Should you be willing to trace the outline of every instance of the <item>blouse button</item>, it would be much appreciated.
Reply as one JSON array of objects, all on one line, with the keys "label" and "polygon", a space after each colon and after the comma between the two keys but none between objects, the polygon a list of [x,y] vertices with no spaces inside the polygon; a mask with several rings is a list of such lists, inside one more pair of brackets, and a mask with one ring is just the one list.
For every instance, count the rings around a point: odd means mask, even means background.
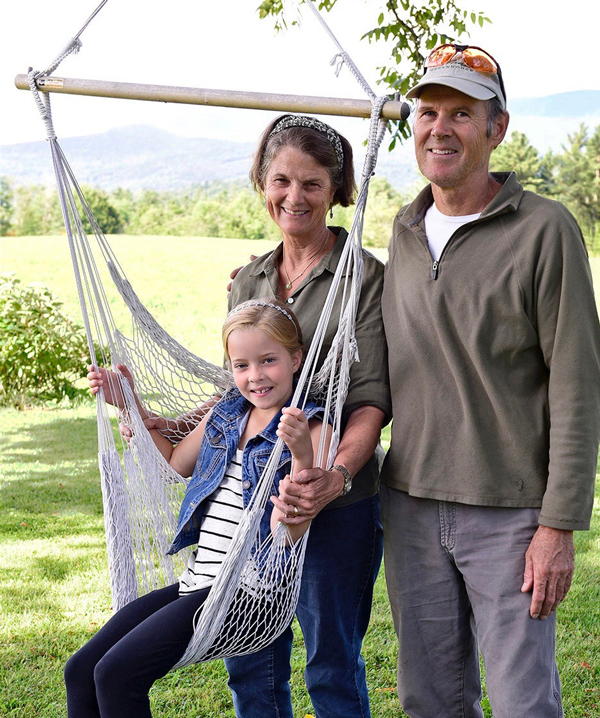
[{"label": "blouse button", "polygon": [[294,299],[293,297],[289,297],[287,300],[288,305],[289,304],[293,304],[294,303]]},{"label": "blouse button", "polygon": [[250,480],[247,480],[247,479],[243,481],[242,485],[245,490],[247,490],[251,488],[251,484]]}]

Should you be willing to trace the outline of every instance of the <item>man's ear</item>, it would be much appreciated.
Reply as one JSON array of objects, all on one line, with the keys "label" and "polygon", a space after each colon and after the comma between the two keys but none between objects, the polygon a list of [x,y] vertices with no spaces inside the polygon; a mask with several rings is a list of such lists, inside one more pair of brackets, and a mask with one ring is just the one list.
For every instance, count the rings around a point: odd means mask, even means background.
[{"label": "man's ear", "polygon": [[498,116],[494,122],[494,126],[492,136],[492,149],[496,149],[503,141],[508,128],[510,117],[508,112],[506,110]]}]

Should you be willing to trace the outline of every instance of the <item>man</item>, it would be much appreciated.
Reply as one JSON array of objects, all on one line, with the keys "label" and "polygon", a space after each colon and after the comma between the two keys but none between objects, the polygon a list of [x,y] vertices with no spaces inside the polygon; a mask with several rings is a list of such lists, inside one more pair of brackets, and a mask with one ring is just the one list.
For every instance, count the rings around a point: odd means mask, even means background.
[{"label": "man", "polygon": [[391,446],[383,468],[382,485],[386,578],[399,645],[398,692],[404,710],[412,718],[482,717],[478,647],[485,662],[487,687],[494,718],[538,718],[562,715],[560,688],[554,657],[555,611],[568,592],[573,571],[573,531],[589,528],[600,427],[600,334],[584,240],[574,219],[562,205],[524,191],[513,174],[489,174],[489,157],[505,136],[509,119],[500,68],[486,52],[469,46],[445,45],[431,52],[423,77],[407,96],[416,99],[414,138],[418,165],[431,184],[396,217],[386,270],[382,305],[388,346],[394,421]]}]

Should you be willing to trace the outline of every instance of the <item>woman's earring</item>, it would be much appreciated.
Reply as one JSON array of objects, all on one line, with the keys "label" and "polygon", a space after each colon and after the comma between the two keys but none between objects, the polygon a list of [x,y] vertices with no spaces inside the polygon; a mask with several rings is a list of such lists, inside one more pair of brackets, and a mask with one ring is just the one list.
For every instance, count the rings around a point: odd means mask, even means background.
[{"label": "woman's earring", "polygon": [[329,210],[330,218],[333,219],[333,206],[331,203]]}]

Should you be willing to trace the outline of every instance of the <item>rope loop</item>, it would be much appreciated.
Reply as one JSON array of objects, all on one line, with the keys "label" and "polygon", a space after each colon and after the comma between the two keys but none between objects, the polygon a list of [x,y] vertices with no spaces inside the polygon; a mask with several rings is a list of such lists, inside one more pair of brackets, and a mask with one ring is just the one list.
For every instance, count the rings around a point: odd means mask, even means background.
[{"label": "rope loop", "polygon": [[340,73],[345,62],[344,54],[340,53],[336,53],[330,62],[330,66],[336,66],[334,71],[336,78],[339,77]]},{"label": "rope loop", "polygon": [[47,137],[50,141],[57,138],[53,126],[49,94],[45,93],[42,101],[37,83],[39,79],[51,75],[58,67],[66,57],[72,54],[77,54],[83,45],[79,37],[102,8],[106,4],[107,0],[101,0],[100,3],[75,36],[69,42],[49,66],[44,71],[35,71],[30,67],[28,74],[28,83],[33,96],[47,131]]},{"label": "rope loop", "polygon": [[382,120],[381,115],[384,104],[390,99],[386,96],[381,96],[372,98],[372,106],[366,154],[363,167],[362,178],[368,178],[373,177],[379,149],[388,126],[387,120]]},{"label": "rope loop", "polygon": [[47,139],[50,140],[56,139],[56,136],[53,124],[50,100],[50,96],[47,94],[41,97],[37,84],[37,80],[44,74],[30,68],[27,76],[29,87],[46,129]]}]

